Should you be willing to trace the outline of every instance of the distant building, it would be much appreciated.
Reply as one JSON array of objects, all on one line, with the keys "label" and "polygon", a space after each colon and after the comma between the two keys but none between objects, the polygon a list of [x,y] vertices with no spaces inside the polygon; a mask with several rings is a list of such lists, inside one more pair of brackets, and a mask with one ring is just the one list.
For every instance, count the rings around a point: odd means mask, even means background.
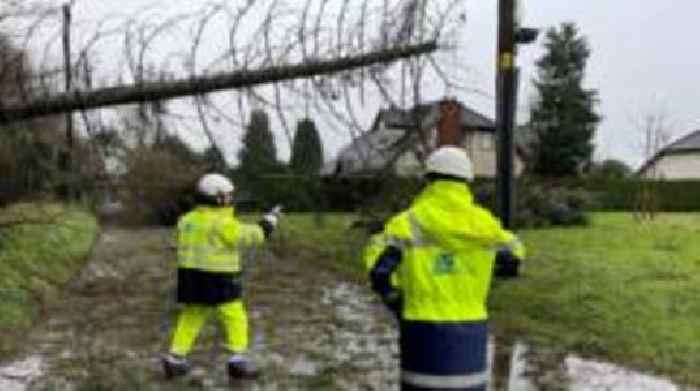
[{"label": "distant building", "polygon": [[700,179],[700,129],[681,138],[665,147],[643,165],[639,171],[639,176],[648,179],[679,180]]},{"label": "distant building", "polygon": [[[377,115],[371,129],[357,138],[353,142],[341,149],[336,159],[326,164],[320,174],[328,176],[365,176],[388,170],[399,176],[416,176],[422,174],[422,162],[435,147],[437,143],[436,124],[439,118],[439,108],[437,102],[418,105],[414,111],[395,108],[381,110]],[[462,106],[463,138],[462,144],[472,159],[476,177],[494,178],[497,172],[496,153],[496,138],[494,121],[472,109]],[[517,155],[515,161],[516,173],[521,173],[523,164]]]}]

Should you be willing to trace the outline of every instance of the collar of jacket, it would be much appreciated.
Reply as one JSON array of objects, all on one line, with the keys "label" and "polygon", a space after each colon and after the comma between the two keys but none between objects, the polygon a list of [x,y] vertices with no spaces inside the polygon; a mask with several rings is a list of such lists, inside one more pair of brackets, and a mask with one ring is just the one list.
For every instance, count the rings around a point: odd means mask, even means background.
[{"label": "collar of jacket", "polygon": [[425,203],[435,204],[437,206],[461,209],[473,204],[473,196],[466,182],[462,181],[446,180],[437,180],[428,184],[418,197],[413,201],[413,207]]},{"label": "collar of jacket", "polygon": [[214,214],[224,214],[228,215],[233,216],[235,215],[235,211],[234,207],[230,206],[222,206],[224,207],[218,206],[200,205],[195,208],[198,212]]}]

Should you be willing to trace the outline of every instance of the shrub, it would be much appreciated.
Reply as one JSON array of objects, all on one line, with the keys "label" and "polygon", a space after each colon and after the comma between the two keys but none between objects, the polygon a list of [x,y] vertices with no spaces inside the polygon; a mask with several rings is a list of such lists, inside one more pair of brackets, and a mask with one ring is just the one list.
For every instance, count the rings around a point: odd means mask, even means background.
[{"label": "shrub", "polygon": [[55,159],[53,159],[55,150],[51,140],[46,140],[45,132],[36,131],[30,127],[26,129],[22,128],[2,128],[3,136],[0,140],[0,172],[1,176],[0,183],[0,205],[6,205],[24,199],[35,197],[39,194],[49,192],[55,184],[58,178],[58,172]]},{"label": "shrub", "polygon": [[[551,226],[567,226],[587,224],[586,211],[592,203],[593,197],[590,193],[579,188],[572,188],[556,183],[539,182],[532,179],[522,179],[518,184],[516,189],[514,225],[518,228],[539,228]],[[474,185],[475,200],[497,214],[495,186],[492,181],[485,181]]]},{"label": "shrub", "polygon": [[148,224],[171,225],[175,224],[179,216],[194,205],[195,189],[196,180],[207,170],[205,163],[186,159],[170,150],[163,148],[156,149],[144,148],[138,148],[130,152],[127,165],[127,172],[123,178],[123,197],[125,209],[124,222],[132,224]]}]

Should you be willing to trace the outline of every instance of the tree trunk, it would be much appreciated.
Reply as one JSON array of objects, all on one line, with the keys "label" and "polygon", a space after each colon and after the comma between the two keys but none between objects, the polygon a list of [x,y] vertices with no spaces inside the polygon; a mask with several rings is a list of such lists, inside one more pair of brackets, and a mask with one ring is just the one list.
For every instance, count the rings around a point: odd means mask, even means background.
[{"label": "tree trunk", "polygon": [[29,102],[10,105],[0,108],[0,124],[4,124],[35,117],[110,106],[149,101],[155,101],[202,94],[221,90],[241,88],[299,78],[307,78],[312,76],[335,73],[380,63],[387,63],[404,58],[416,56],[432,52],[438,49],[437,43],[433,41],[415,45],[410,45],[354,56],[341,57],[336,59],[301,63],[293,65],[276,66],[255,70],[248,70],[169,81],[147,82],[132,85],[84,91],[75,90],[47,98],[39,98]]}]

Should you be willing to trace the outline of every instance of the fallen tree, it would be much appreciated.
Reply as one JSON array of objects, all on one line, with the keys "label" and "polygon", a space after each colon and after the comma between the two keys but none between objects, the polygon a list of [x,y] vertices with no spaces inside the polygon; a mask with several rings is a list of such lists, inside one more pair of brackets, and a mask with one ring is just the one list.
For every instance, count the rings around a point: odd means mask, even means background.
[{"label": "fallen tree", "polygon": [[45,98],[39,98],[26,103],[11,104],[0,108],[0,124],[4,124],[36,117],[124,104],[151,101],[160,101],[180,97],[196,95],[227,89],[251,87],[257,85],[340,72],[429,53],[435,51],[438,47],[436,42],[427,42],[368,53],[363,55],[342,57],[330,60],[312,61],[293,65],[277,66],[249,71],[245,70],[208,76],[202,76],[170,81],[146,82],[131,85],[98,89],[87,91],[76,90]]}]

